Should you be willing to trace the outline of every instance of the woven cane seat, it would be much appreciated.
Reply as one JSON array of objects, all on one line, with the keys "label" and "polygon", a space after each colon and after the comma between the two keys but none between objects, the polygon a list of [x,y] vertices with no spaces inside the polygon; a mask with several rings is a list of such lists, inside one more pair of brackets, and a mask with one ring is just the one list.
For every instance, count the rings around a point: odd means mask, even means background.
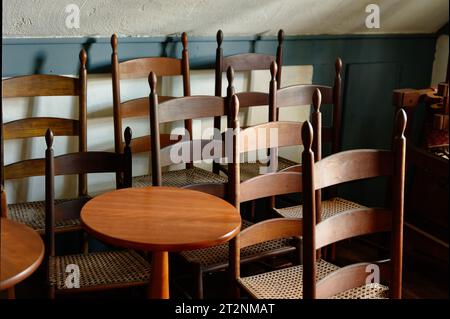
[{"label": "woven cane seat", "polygon": [[[303,275],[303,266],[299,265],[252,276],[239,278],[238,281],[243,288],[253,297],[259,299],[301,299],[303,291],[302,285]],[[332,297],[334,298],[343,299],[374,298],[385,298],[388,288],[384,286],[375,284],[365,286],[349,290]],[[334,271],[340,268],[323,260],[316,261],[316,279],[317,281]]]},{"label": "woven cane seat", "polygon": [[[261,175],[260,168],[268,165],[259,162],[253,163],[243,162],[245,163],[240,163],[240,175],[241,181],[244,181],[259,175]],[[298,163],[294,162],[282,157],[278,157],[278,171],[282,170],[291,166],[298,165]],[[226,173],[227,173],[228,169],[225,165],[220,168]]]},{"label": "woven cane seat", "polygon": [[[302,298],[302,282],[303,268],[302,264],[297,266],[289,267],[252,276],[238,278],[238,281],[245,290],[253,297],[259,299],[298,299]],[[330,273],[340,268],[323,260],[319,260],[316,264],[316,280],[320,280]]]},{"label": "woven cane seat", "polygon": [[51,257],[49,264],[49,275],[50,284],[58,290],[70,289],[65,284],[67,277],[70,272],[66,272],[66,267],[71,264],[78,265],[80,272],[80,288],[87,288],[104,285],[111,286],[119,286],[124,285],[129,286],[149,283],[151,267],[148,262],[142,257],[132,250],[124,251],[102,252],[93,253]]},{"label": "woven cane seat", "polygon": [[[10,219],[26,225],[37,231],[38,233],[43,234],[45,230],[45,201],[37,201],[33,202],[30,202],[11,204],[8,205],[8,216]],[[56,223],[56,231],[61,230],[65,228],[81,228],[80,224],[80,220],[78,218],[76,219],[58,220]],[[72,200],[74,199],[62,199],[58,200],[55,200],[55,205],[68,201]]]},{"label": "woven cane seat", "polygon": [[[199,264],[203,267],[209,267],[214,265],[227,264],[228,262],[228,243],[224,243],[224,244],[202,249],[193,250],[181,252],[181,255],[189,262]],[[277,239],[254,245],[241,249],[241,258],[243,259],[246,257],[264,253],[284,248],[285,247],[291,247],[289,239]],[[252,225],[250,221],[242,220],[242,230]]]},{"label": "woven cane seat", "polygon": [[[165,172],[162,175],[162,184],[165,186],[183,187],[188,185],[210,183],[224,183],[227,181],[227,177],[212,173],[212,172],[196,167],[192,168]],[[133,187],[146,187],[152,185],[151,179],[151,175],[141,176],[133,177],[132,183]]]},{"label": "woven cane seat", "polygon": [[389,288],[383,285],[375,283],[371,283],[363,286],[347,290],[332,297],[329,299],[384,299],[389,298]]},{"label": "woven cane seat", "polygon": [[[322,220],[324,220],[339,213],[343,212],[347,210],[355,209],[360,208],[364,208],[366,207],[357,203],[340,198],[333,198],[333,199],[322,201]],[[289,218],[302,218],[302,205],[293,206],[284,208],[275,208],[275,211],[284,217]]]}]

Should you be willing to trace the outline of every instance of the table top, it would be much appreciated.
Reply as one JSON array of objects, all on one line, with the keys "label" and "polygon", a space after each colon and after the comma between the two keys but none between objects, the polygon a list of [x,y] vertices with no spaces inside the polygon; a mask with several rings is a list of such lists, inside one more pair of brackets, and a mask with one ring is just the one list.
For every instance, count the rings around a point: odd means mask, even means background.
[{"label": "table top", "polygon": [[0,290],[8,289],[27,278],[38,268],[42,261],[44,256],[44,244],[39,234],[29,227],[6,218],[1,218],[0,251]]},{"label": "table top", "polygon": [[205,248],[223,243],[231,239],[239,232],[241,224],[241,218],[237,209],[232,205],[224,200],[212,195],[197,191],[170,187],[151,187],[141,188],[128,188],[105,193],[94,198],[85,204],[81,212],[81,221],[86,230],[101,240],[116,246],[153,251],[178,251]]}]

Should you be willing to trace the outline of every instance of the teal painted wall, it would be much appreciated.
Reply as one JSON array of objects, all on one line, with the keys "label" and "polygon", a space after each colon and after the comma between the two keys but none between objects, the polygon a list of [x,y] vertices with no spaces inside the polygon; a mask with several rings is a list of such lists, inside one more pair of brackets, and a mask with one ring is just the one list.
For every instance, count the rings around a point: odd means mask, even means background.
[{"label": "teal painted wall", "polygon": [[[421,88],[429,86],[435,49],[436,35],[388,35],[384,36],[305,36],[287,37],[284,44],[283,65],[314,65],[313,82],[319,84],[332,84],[334,75],[334,61],[337,56],[341,57],[344,63],[344,72],[342,149],[350,149],[359,147],[370,148],[389,148],[393,125],[394,112],[391,101],[392,90],[396,88]],[[68,38],[66,39],[3,39],[2,60],[2,77],[36,73],[77,74],[79,50],[83,47],[88,51],[88,73],[109,72],[111,50],[108,38]],[[119,38],[119,58],[122,60],[145,56],[181,56],[181,45],[177,38]],[[277,43],[275,37],[235,37],[225,39],[223,46],[225,55],[246,52],[253,52],[275,54]],[[340,194],[370,205],[378,205],[382,203],[385,189],[383,181],[374,180],[347,185],[340,188]],[[216,43],[214,37],[202,38],[191,37],[189,43],[191,69],[213,68],[215,56]],[[324,107],[324,121],[330,121],[330,112]]]}]

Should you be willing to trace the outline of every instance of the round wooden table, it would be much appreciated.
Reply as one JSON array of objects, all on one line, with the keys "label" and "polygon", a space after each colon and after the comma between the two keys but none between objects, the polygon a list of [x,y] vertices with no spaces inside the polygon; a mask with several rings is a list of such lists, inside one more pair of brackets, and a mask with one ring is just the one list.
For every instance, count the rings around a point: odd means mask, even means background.
[{"label": "round wooden table", "polygon": [[11,220],[2,217],[0,221],[1,226],[0,237],[0,290],[8,289],[8,298],[14,298],[14,286],[28,277],[37,269],[43,260],[44,252],[44,244],[39,234],[29,227]]},{"label": "round wooden table", "polygon": [[233,238],[240,231],[241,219],[238,210],[231,204],[217,197],[202,192],[178,188],[162,187],[130,188],[112,191],[98,196],[91,200],[81,209],[81,221],[87,231],[102,241],[117,246],[148,251],[152,251],[152,270],[149,296],[153,298],[169,299],[169,278],[168,251],[173,252],[205,248],[223,243]]}]

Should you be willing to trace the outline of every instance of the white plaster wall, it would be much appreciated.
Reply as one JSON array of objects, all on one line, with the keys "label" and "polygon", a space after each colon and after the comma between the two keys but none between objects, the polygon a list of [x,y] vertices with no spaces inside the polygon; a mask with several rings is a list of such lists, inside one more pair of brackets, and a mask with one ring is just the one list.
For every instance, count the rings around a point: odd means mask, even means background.
[{"label": "white plaster wall", "polygon": [[[109,36],[115,32],[125,36],[164,36],[176,34],[186,31],[191,36],[213,36],[219,28],[223,30],[226,36],[237,35],[273,35],[282,27],[288,35],[320,34],[395,33],[433,33],[448,21],[449,0],[443,0],[314,0],[146,0],[3,0],[3,36],[12,37],[57,37],[80,36]],[[365,24],[366,14],[365,9],[369,3],[377,3],[381,9],[381,21],[380,29],[366,29]],[[74,3],[80,8],[80,29],[68,29],[64,23],[68,15],[65,11],[66,5]]]},{"label": "white plaster wall", "polygon": [[447,69],[449,53],[449,35],[442,35],[437,39],[436,46],[435,59],[433,65],[431,84],[431,86],[436,86],[440,82],[445,82],[446,78]]},{"label": "white plaster wall", "polygon": [[[89,74],[87,102],[88,112],[88,129],[87,134],[88,150],[102,150],[113,151],[114,147],[113,133],[112,96],[111,78],[110,74]],[[73,118],[77,117],[77,101],[70,97],[39,97],[37,98],[15,98],[3,99],[3,121],[7,122],[24,117],[39,116],[49,116]],[[5,185],[9,203],[40,200],[45,198],[43,176],[24,179],[7,181]],[[23,159],[44,157],[46,148],[44,138],[34,138],[21,140],[6,141],[4,148],[5,165]],[[237,91],[252,90],[267,92],[270,76],[268,71],[257,71],[250,73],[236,72],[234,83]],[[214,91],[214,70],[191,70],[191,95],[211,95]],[[313,66],[287,66],[283,68],[282,80],[283,86],[295,84],[312,84]],[[121,90],[122,100],[148,96],[149,90],[147,78],[132,80],[124,80],[121,84]],[[115,174],[93,174],[88,176],[88,191],[93,195],[115,188]],[[61,176],[56,178],[56,185],[55,190],[57,198],[68,198],[76,195],[77,178],[73,176],[66,177]],[[162,80],[161,93],[167,95],[182,96],[182,86],[181,77],[167,77]],[[77,151],[77,143],[76,138],[68,137],[56,137],[54,143],[55,155]],[[133,156],[133,176],[143,175],[149,173],[149,153],[144,153]],[[128,125],[133,129],[133,137],[149,134],[149,124],[147,119],[129,119],[124,122],[124,128]],[[242,113],[240,117],[243,124],[248,125],[265,122],[267,107],[262,106],[260,110],[254,111],[248,114]],[[280,113],[281,118],[285,119],[302,121],[309,118],[309,109],[287,108]],[[194,120],[193,130],[194,138],[200,138],[204,129],[213,127],[212,119]],[[295,161],[300,161],[300,150],[290,148],[279,153]],[[222,92],[226,92],[226,80],[224,75]],[[208,168],[211,164],[197,163],[197,165]],[[169,169],[178,169],[175,165]]]}]

